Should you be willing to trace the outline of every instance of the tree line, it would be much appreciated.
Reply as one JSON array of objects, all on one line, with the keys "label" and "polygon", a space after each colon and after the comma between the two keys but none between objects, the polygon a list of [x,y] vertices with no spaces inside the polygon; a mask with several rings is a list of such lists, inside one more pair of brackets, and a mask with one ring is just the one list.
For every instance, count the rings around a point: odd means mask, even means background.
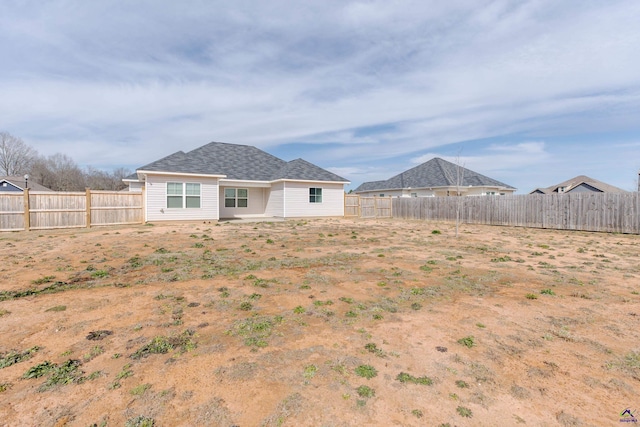
[{"label": "tree line", "polygon": [[6,132],[0,132],[0,175],[9,176],[22,176],[29,174],[29,181],[35,182],[55,191],[82,191],[86,188],[97,190],[121,190],[127,187],[121,180],[132,172],[125,168],[118,168],[109,173],[92,167],[80,168],[73,159],[66,155],[59,153],[47,156],[40,155],[37,151],[28,145],[21,139]]}]

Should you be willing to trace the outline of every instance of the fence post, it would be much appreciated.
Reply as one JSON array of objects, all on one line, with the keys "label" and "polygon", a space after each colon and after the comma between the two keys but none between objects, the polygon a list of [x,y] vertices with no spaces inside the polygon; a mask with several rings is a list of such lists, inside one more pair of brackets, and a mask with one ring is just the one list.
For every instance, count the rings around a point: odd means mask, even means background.
[{"label": "fence post", "polygon": [[141,199],[142,215],[142,219],[141,223],[144,224],[146,223],[146,183],[145,181],[145,185],[142,186],[141,191]]},{"label": "fence post", "polygon": [[91,193],[90,188],[86,188],[86,228],[90,228],[91,226]]},{"label": "fence post", "polygon": [[30,204],[29,189],[25,188],[23,192],[24,198],[24,204],[23,202],[24,210],[24,230],[29,232],[30,228]]}]

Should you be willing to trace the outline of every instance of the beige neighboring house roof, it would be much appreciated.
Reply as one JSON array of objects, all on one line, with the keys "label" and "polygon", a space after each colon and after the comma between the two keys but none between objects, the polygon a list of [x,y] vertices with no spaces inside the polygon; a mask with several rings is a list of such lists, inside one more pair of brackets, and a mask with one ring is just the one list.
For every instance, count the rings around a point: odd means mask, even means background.
[{"label": "beige neighboring house roof", "polygon": [[580,175],[563,182],[544,188],[536,188],[528,194],[552,194],[573,192],[595,192],[618,193],[627,193],[627,191],[584,175]]},{"label": "beige neighboring house roof", "polygon": [[[25,178],[22,176],[0,176],[0,185],[5,182],[15,187],[20,191],[24,191],[25,183]],[[27,184],[29,189],[33,191],[54,191],[37,183],[32,180],[28,180]],[[1,187],[0,191],[2,191]]]}]

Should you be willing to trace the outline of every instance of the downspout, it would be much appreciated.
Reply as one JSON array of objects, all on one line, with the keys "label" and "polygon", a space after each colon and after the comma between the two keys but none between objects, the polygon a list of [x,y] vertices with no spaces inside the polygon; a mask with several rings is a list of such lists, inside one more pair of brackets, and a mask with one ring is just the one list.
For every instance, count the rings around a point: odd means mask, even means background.
[{"label": "downspout", "polygon": [[283,181],[283,218],[286,218],[286,181]]}]

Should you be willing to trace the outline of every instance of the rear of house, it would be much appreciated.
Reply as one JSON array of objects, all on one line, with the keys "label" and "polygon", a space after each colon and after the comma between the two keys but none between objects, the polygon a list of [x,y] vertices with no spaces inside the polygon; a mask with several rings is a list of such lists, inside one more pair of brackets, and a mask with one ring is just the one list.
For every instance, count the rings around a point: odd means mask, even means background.
[{"label": "rear of house", "polygon": [[126,178],[130,191],[143,191],[145,195],[146,221],[197,220],[215,220],[227,218],[249,218],[272,217],[280,218],[334,216],[344,216],[344,186],[349,182],[333,173],[300,159],[287,162],[251,146],[213,142],[187,153],[178,152],[138,169],[135,174]]}]

